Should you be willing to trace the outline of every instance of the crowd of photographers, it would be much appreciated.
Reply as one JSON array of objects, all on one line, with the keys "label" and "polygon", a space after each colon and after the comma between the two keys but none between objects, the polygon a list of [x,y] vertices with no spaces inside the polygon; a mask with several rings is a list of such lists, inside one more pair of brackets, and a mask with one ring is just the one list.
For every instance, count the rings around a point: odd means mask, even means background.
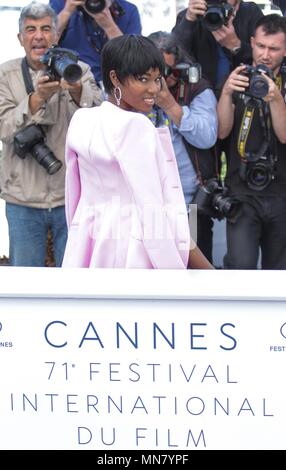
[{"label": "crowd of photographers", "polygon": [[49,3],[58,15],[59,46],[72,49],[77,51],[81,60],[87,63],[90,67],[98,84],[102,84],[102,76],[100,62],[102,48],[106,41],[122,34],[140,34],[142,28],[139,13],[137,7],[128,1],[122,0],[50,0]]},{"label": "crowd of photographers", "polygon": [[[172,33],[156,32],[149,37],[164,54],[166,69],[153,111],[148,116],[156,127],[169,125],[186,204],[197,204],[197,244],[208,259],[212,262],[213,220],[227,218],[227,250],[224,262],[225,269],[256,269],[260,251],[262,269],[286,269],[286,165],[284,161],[286,148],[286,74],[283,63],[286,52],[286,19],[278,15],[264,15],[256,3],[239,0],[218,1],[190,0],[187,8],[178,14]],[[25,50],[26,58],[12,60],[0,66],[0,137],[3,143],[0,177],[1,197],[5,199],[10,243],[10,264],[17,266],[44,266],[47,230],[52,232],[56,266],[61,266],[67,236],[64,212],[64,150],[66,131],[73,113],[79,108],[99,105],[104,99],[100,67],[100,51],[109,39],[125,34],[141,34],[141,25],[138,9],[128,1],[50,0],[49,6],[34,2],[22,10],[19,25],[19,39]],[[221,160],[226,155],[226,178],[222,178]]]}]

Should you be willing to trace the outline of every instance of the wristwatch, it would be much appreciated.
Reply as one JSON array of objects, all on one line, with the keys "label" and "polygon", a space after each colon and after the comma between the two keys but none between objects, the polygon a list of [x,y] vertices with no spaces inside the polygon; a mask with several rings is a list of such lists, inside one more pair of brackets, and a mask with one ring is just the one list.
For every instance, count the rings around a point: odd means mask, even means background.
[{"label": "wristwatch", "polygon": [[241,46],[237,46],[231,49],[230,50],[231,54],[234,55],[239,54],[237,53],[241,50]]}]

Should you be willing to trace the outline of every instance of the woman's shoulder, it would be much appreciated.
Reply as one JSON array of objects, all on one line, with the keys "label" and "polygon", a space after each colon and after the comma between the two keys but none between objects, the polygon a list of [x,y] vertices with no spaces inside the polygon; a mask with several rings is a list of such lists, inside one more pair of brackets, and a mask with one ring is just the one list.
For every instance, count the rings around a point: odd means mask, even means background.
[{"label": "woman's shoulder", "polygon": [[97,106],[89,107],[82,107],[76,110],[74,114],[77,118],[81,118],[83,117],[95,115],[99,113],[101,105]]},{"label": "woman's shoulder", "polygon": [[112,122],[114,129],[115,127],[122,128],[128,126],[134,127],[138,126],[142,129],[154,129],[154,127],[150,120],[142,113],[128,110],[128,111],[118,107],[110,102],[104,102],[101,106],[105,117],[109,116],[110,122],[112,118]]},{"label": "woman's shoulder", "polygon": [[71,119],[70,126],[75,126],[73,125],[80,126],[85,126],[87,122],[94,121],[99,114],[100,114],[100,110],[101,104],[100,106],[96,106],[88,108],[86,107],[80,108],[75,111]]}]

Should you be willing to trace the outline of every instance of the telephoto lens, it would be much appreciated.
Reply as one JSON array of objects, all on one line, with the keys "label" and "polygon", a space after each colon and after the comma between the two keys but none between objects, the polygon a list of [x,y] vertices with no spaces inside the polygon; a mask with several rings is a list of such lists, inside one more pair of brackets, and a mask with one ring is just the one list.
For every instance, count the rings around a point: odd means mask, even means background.
[{"label": "telephoto lens", "polygon": [[57,172],[62,166],[62,162],[56,158],[53,153],[45,143],[45,134],[41,126],[36,124],[32,124],[21,130],[14,136],[14,148],[16,153],[21,159],[25,159],[27,153],[30,153],[33,157],[40,165],[44,167],[48,174],[51,175]]},{"label": "telephoto lens", "polygon": [[68,82],[70,83],[74,83],[80,80],[82,76],[82,70],[80,66],[67,56],[63,56],[54,60],[54,67],[58,75]]},{"label": "telephoto lens", "polygon": [[69,49],[58,47],[56,45],[52,45],[40,59],[41,62],[46,65],[45,74],[49,76],[50,81],[55,81],[63,79],[70,83],[74,83],[80,80],[82,76],[82,71],[81,67],[77,63],[79,58],[79,54],[75,51]]},{"label": "telephoto lens", "polygon": [[59,171],[62,166],[62,162],[56,158],[52,151],[44,144],[35,144],[31,149],[31,153],[38,163],[44,167],[49,175],[52,175]]}]

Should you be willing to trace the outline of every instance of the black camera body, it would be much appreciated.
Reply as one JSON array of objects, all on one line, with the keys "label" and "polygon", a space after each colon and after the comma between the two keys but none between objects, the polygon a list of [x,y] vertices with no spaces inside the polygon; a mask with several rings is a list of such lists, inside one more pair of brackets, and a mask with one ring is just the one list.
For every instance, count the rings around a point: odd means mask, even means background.
[{"label": "black camera body", "polygon": [[58,47],[56,45],[52,45],[40,59],[41,62],[46,65],[46,75],[48,75],[51,81],[57,81],[62,78],[70,83],[74,83],[81,79],[82,75],[82,71],[81,67],[77,64],[79,57],[77,52],[69,49]]},{"label": "black camera body", "polygon": [[62,166],[62,162],[56,158],[52,151],[45,144],[45,135],[42,127],[36,124],[33,124],[21,130],[14,136],[14,148],[16,153],[20,158],[24,159],[27,153],[29,153],[34,157],[36,161],[46,169],[47,173],[51,175],[57,172]]},{"label": "black camera body", "polygon": [[274,76],[272,70],[267,67],[267,66],[263,64],[259,64],[256,66],[246,65],[246,69],[242,71],[244,75],[248,76],[249,80],[249,87],[245,90],[244,94],[254,98],[261,99],[265,97],[268,93],[269,89],[268,83],[266,79],[263,75],[264,73],[273,80]]},{"label": "black camera body", "polygon": [[198,83],[202,76],[202,72],[201,65],[197,63],[190,64],[188,63],[179,63],[172,67],[166,66],[165,73],[166,76],[172,75],[180,81],[184,82],[185,83]]},{"label": "black camera body", "polygon": [[223,25],[227,25],[230,17],[234,13],[234,8],[224,0],[219,0],[215,1],[211,0],[208,0],[207,9],[202,19],[203,23],[208,31],[215,31],[222,27]]},{"label": "black camera body", "polygon": [[261,191],[265,189],[271,182],[274,178],[276,166],[276,162],[275,158],[271,155],[264,156],[258,157],[257,156],[256,160],[242,159],[240,165],[240,178],[247,183],[248,187],[253,190],[257,191]]},{"label": "black camera body", "polygon": [[211,179],[207,180],[205,184],[200,186],[199,187],[193,198],[192,203],[197,205],[198,212],[216,218],[220,220],[225,217],[229,218],[233,218],[237,214],[240,204],[240,202],[235,198],[227,195],[227,188],[221,186],[219,182],[215,177]]},{"label": "black camera body", "polygon": [[85,7],[88,12],[92,14],[96,14],[101,12],[106,6],[106,0],[86,0],[85,3]]},{"label": "black camera body", "polygon": [[[85,9],[91,14],[97,14],[104,10],[106,6],[106,0],[86,0],[85,3]],[[122,7],[118,2],[115,1],[114,0],[110,6],[110,11],[114,19],[118,18],[124,15],[125,13],[124,9]],[[81,7],[77,7],[80,8],[81,10]]]}]

